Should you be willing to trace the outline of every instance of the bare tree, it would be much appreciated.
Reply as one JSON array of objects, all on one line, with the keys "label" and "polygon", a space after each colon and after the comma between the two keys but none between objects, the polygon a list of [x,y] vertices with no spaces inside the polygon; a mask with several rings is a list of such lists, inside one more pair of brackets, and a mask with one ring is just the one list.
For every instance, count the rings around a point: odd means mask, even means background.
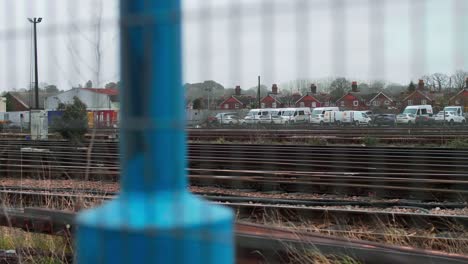
[{"label": "bare tree", "polygon": [[371,92],[375,92],[377,93],[384,90],[385,86],[386,86],[386,82],[383,80],[372,80],[369,85],[369,89]]},{"label": "bare tree", "polygon": [[458,70],[451,76],[452,86],[454,88],[458,90],[465,88],[466,77],[467,79],[468,77],[468,72],[462,71],[463,70]]},{"label": "bare tree", "polygon": [[308,89],[311,83],[312,83],[311,80],[307,79],[298,79],[296,80],[290,81],[281,85],[282,90],[293,91],[295,92],[296,91],[304,93],[304,91],[308,91]]},{"label": "bare tree", "polygon": [[334,98],[332,99],[337,99],[344,95],[344,94],[350,90],[351,84],[346,78],[340,77],[338,78],[337,78],[331,83],[330,88],[330,95]]},{"label": "bare tree", "polygon": [[436,88],[434,80],[432,75],[425,75],[420,78],[424,81],[425,87],[426,87],[431,90],[435,90]]},{"label": "bare tree", "polygon": [[448,86],[449,82],[449,78],[446,74],[438,73],[434,73],[432,76],[435,87],[436,88],[438,92],[440,92]]}]

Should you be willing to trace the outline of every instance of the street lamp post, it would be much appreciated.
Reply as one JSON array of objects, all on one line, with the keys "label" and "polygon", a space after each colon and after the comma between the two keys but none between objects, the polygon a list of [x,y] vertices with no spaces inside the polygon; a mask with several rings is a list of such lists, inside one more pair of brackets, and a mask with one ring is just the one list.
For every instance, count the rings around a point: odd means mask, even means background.
[{"label": "street lamp post", "polygon": [[36,25],[42,21],[42,18],[40,17],[38,18],[28,18],[28,19],[34,26],[34,43],[35,63],[35,109],[39,109],[39,96],[38,77],[38,61],[37,42],[37,29]]}]

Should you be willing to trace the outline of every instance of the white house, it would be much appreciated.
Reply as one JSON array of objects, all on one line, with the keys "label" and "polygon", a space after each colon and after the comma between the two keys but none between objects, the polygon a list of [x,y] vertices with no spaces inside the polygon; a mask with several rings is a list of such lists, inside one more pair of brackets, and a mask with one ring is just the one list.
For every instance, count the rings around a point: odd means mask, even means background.
[{"label": "white house", "polygon": [[117,89],[105,88],[107,89],[87,88],[72,88],[72,89],[58,94],[53,96],[47,97],[45,101],[45,110],[56,110],[60,103],[69,104],[73,103],[73,98],[75,97],[79,98],[82,102],[86,104],[88,110],[119,110],[120,106],[119,100],[118,96],[119,92]]}]

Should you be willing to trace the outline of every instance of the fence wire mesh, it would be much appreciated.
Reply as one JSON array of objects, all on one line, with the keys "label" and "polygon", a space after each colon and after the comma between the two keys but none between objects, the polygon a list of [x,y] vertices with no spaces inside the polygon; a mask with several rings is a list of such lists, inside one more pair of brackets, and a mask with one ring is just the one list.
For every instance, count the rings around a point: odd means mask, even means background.
[{"label": "fence wire mesh", "polygon": [[[176,262],[207,263],[256,261],[270,263],[371,263],[379,258],[390,261],[438,261],[445,264],[465,260],[468,218],[466,204],[468,145],[466,118],[468,107],[468,17],[468,2],[461,0],[436,1],[430,0],[141,0],[25,1],[20,0],[1,3],[3,14],[0,18],[0,45],[3,61],[0,72],[0,126],[1,220],[0,257],[23,260],[71,262],[74,254],[84,252],[78,262]],[[357,244],[345,244],[340,238],[377,247],[392,246],[392,255],[363,253]],[[92,208],[100,208],[81,215],[81,230],[70,233],[69,217]],[[236,223],[232,223],[228,212],[220,208],[231,208]],[[55,211],[30,211],[29,207],[47,208]],[[18,231],[14,227],[55,236]],[[48,219],[41,228],[31,223]],[[456,261],[443,253],[458,253]],[[73,247],[73,237],[78,237],[78,249]],[[414,251],[405,251],[400,246],[411,246]],[[14,257],[5,251],[15,249]],[[437,250],[438,254],[419,250]]]}]

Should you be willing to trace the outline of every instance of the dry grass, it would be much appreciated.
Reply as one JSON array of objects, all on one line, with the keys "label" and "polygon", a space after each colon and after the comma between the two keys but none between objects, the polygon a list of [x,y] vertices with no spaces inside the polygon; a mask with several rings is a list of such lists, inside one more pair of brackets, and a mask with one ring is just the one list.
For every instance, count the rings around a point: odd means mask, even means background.
[{"label": "dry grass", "polygon": [[[463,227],[457,226],[452,226],[443,232],[438,232],[433,228],[422,228],[418,229],[412,228],[405,228],[394,223],[375,222],[371,225],[367,224],[343,225],[339,225],[332,219],[323,218],[321,222],[304,219],[292,222],[288,216],[283,216],[276,214],[268,213],[260,217],[257,215],[248,219],[240,219],[238,220],[263,224],[268,226],[286,228],[294,232],[308,232],[329,235],[351,239],[362,240],[377,242],[391,245],[411,247],[422,249],[440,251],[457,254],[468,254],[468,233]],[[299,256],[303,255],[303,249],[299,249],[300,253]],[[315,251],[313,255],[318,252]]]},{"label": "dry grass", "polygon": [[[67,258],[73,254],[72,242],[66,237],[48,235],[32,233],[13,228],[5,227],[0,227],[0,249],[15,249],[19,257],[20,263],[62,263],[67,262]],[[36,252],[41,252],[40,257]]]}]

